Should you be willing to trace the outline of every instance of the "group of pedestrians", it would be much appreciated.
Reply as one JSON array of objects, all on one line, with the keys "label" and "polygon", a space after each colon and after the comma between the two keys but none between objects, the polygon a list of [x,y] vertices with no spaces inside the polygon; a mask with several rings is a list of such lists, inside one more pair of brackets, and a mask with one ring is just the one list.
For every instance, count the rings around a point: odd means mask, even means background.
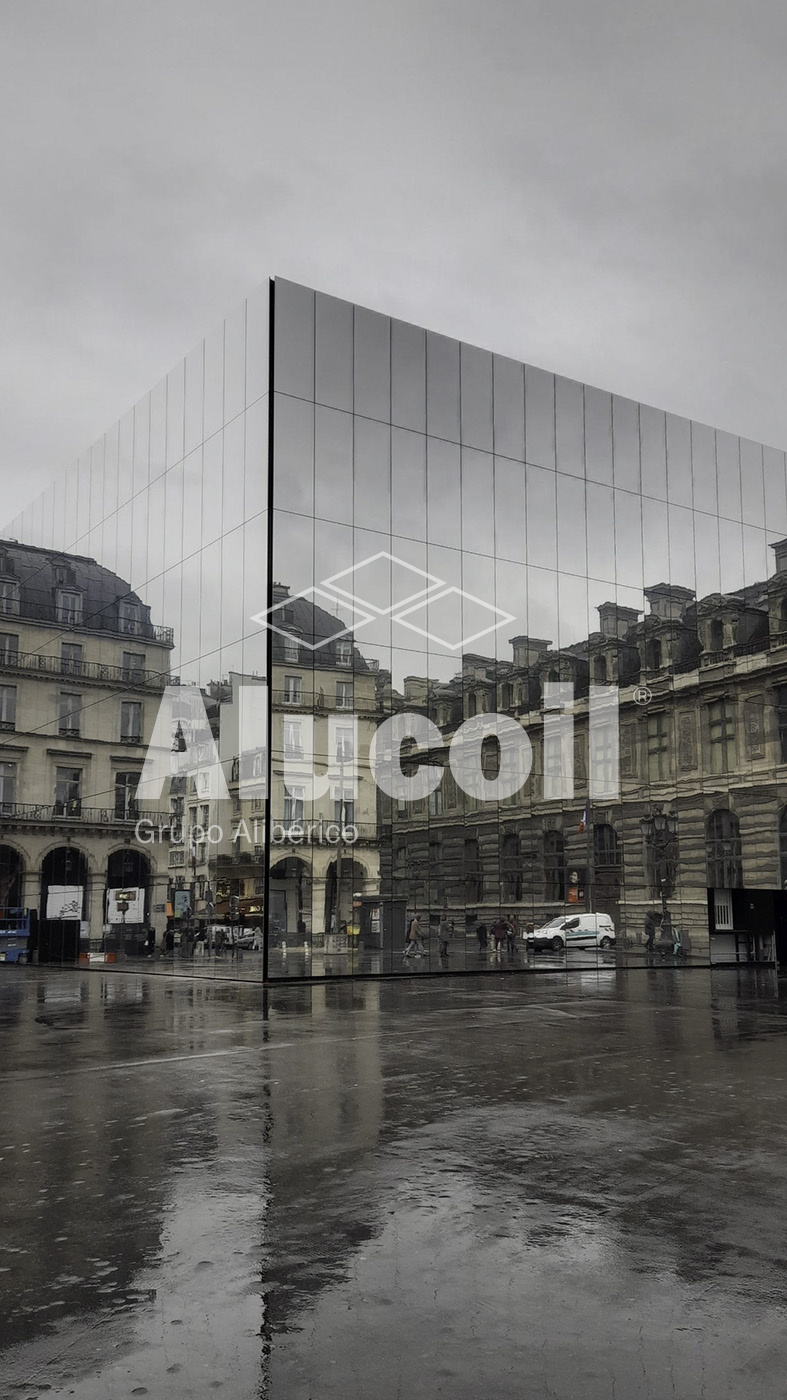
[{"label": "group of pedestrians", "polygon": [[488,932],[486,923],[481,922],[477,926],[476,931],[479,947],[479,952],[484,953],[490,948],[489,939],[491,934],[492,943],[491,955],[494,960],[501,961],[504,948],[509,957],[513,956],[519,932],[517,920],[514,914],[507,916],[500,913]]},{"label": "group of pedestrians", "polygon": [[[491,957],[498,961],[502,960],[503,950],[510,958],[514,955],[519,934],[518,922],[515,913],[505,917],[501,912],[489,931],[485,922],[480,922],[476,928],[479,950],[483,953],[490,949],[490,935],[492,940]],[[420,958],[426,954],[421,927],[421,920],[417,914],[413,914],[408,923],[403,959]],[[439,957],[442,963],[448,961],[452,943],[457,936],[455,922],[444,912],[439,920],[438,931]]]}]

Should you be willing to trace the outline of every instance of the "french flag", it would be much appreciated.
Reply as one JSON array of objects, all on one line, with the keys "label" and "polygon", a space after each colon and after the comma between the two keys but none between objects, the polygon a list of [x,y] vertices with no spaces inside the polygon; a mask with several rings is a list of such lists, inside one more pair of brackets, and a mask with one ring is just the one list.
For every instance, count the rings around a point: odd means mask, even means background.
[{"label": "french flag", "polygon": [[586,802],[579,824],[579,830],[580,834],[585,832],[588,826],[589,818],[588,804]]}]

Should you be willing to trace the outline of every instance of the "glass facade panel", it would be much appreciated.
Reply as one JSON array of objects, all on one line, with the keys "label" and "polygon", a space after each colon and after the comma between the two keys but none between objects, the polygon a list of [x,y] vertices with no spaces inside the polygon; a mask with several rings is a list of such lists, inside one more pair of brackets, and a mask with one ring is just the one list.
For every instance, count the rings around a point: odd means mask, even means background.
[{"label": "glass facade panel", "polygon": [[460,441],[460,348],[459,343],[439,334],[428,332],[426,339],[427,430],[430,435],[456,442]]},{"label": "glass facade panel", "polygon": [[603,483],[611,484],[613,479],[612,458],[612,395],[586,385],[584,397],[585,435],[585,452],[586,474],[588,479]]},{"label": "glass facade panel", "polygon": [[494,446],[496,454],[522,461],[525,457],[524,414],[524,365],[501,356],[494,356],[493,375],[494,417]]},{"label": "glass facade panel", "polygon": [[529,463],[547,468],[555,468],[555,376],[528,365],[525,369],[525,401],[526,413],[525,434],[526,458]]},{"label": "glass facade panel", "polygon": [[[4,767],[2,803],[26,829],[42,962],[111,952],[119,959],[140,957],[152,926],[157,956],[211,974],[262,978],[631,965],[776,959],[780,932],[785,820],[772,781],[787,753],[787,689],[779,674],[787,641],[787,490],[784,454],[283,282],[276,282],[271,342],[268,287],[251,297],[6,530],[0,549],[0,724],[12,730],[35,702],[30,686],[50,687],[36,708],[50,717]],[[92,872],[89,882],[67,856],[87,914],[73,936],[48,912],[53,826]],[[107,923],[108,891],[130,885],[140,889],[142,917],[124,932]],[[153,794],[138,779],[158,719],[165,772]],[[145,812],[163,835],[147,845],[134,829]]]},{"label": "glass facade panel", "polygon": [[612,395],[614,480],[616,487],[639,493],[641,486],[639,423],[639,406],[634,401]]},{"label": "glass facade panel", "polygon": [[394,425],[424,432],[426,427],[426,332],[416,326],[393,320],[391,324],[391,420]]},{"label": "glass facade panel", "polygon": [[391,327],[389,318],[359,307],[354,307],[354,391],[355,413],[388,423],[391,415]]},{"label": "glass facade panel", "polygon": [[585,476],[585,441],[584,392],[583,385],[556,375],[555,382],[556,445],[557,468],[562,473],[582,478]]},{"label": "glass facade panel", "polygon": [[347,411],[353,410],[353,306],[349,303],[317,293],[315,308],[315,396],[317,403]]},{"label": "glass facade panel", "polygon": [[461,351],[461,430],[462,442],[468,446],[491,452],[493,445],[493,358],[491,353],[462,344]]}]

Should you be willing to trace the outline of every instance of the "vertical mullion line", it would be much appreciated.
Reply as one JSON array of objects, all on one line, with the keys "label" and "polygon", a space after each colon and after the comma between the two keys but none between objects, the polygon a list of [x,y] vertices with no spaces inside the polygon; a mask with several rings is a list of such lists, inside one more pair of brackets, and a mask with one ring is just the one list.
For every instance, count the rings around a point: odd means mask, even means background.
[{"label": "vertical mullion line", "polygon": [[[272,783],[272,721],[273,715],[272,696],[272,630],[269,626],[266,630],[266,678],[267,682],[266,721],[267,726],[265,772],[265,829],[263,879],[263,955],[262,978],[265,985],[269,979],[270,909],[271,817]],[[274,441],[274,352],[275,330],[275,278],[269,280],[269,355],[268,378],[267,516],[266,607],[270,608],[272,601],[273,575]],[[245,462],[244,475],[248,466]]]},{"label": "vertical mullion line", "polygon": [[[387,411],[389,448],[387,469],[389,493],[389,552],[393,554],[393,356],[393,317],[387,316],[389,370],[388,405]],[[390,904],[388,916],[389,924],[393,928],[394,890],[394,848],[396,811],[393,797],[390,802],[389,843],[388,859],[390,872],[389,889]],[[393,663],[394,633],[390,619],[387,631],[388,639],[388,657],[390,665],[390,680],[388,689],[391,699],[391,711],[393,706],[394,667]],[[427,522],[425,547],[428,558],[428,481],[426,452],[427,440],[425,434],[425,518]],[[394,956],[392,943],[389,973],[393,973]],[[380,809],[376,791],[374,791],[375,815]],[[378,881],[382,892],[381,864],[378,868]],[[384,925],[385,915],[384,908],[380,913]],[[384,929],[383,934],[383,953],[385,953],[385,940]],[[407,915],[405,909],[405,923]]]}]

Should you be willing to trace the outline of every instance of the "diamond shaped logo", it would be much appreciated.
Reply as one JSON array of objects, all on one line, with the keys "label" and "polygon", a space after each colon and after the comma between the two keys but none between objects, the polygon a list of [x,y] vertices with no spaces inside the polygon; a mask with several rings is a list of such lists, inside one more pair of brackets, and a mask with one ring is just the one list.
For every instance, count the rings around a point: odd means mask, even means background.
[{"label": "diamond shaped logo", "polygon": [[293,638],[302,646],[313,652],[329,644],[373,620],[373,614],[358,607],[346,599],[317,586],[312,586],[294,595],[281,599],[270,608],[252,616],[253,621],[286,638]]},{"label": "diamond shaped logo", "polygon": [[456,651],[514,621],[514,616],[453,585],[431,594],[413,605],[395,613],[393,620],[429,640],[452,651]]},{"label": "diamond shaped logo", "polygon": [[445,587],[445,581],[385,551],[380,552],[322,581],[323,586],[345,595],[355,603],[377,615],[389,614],[424,596],[432,590]]}]

